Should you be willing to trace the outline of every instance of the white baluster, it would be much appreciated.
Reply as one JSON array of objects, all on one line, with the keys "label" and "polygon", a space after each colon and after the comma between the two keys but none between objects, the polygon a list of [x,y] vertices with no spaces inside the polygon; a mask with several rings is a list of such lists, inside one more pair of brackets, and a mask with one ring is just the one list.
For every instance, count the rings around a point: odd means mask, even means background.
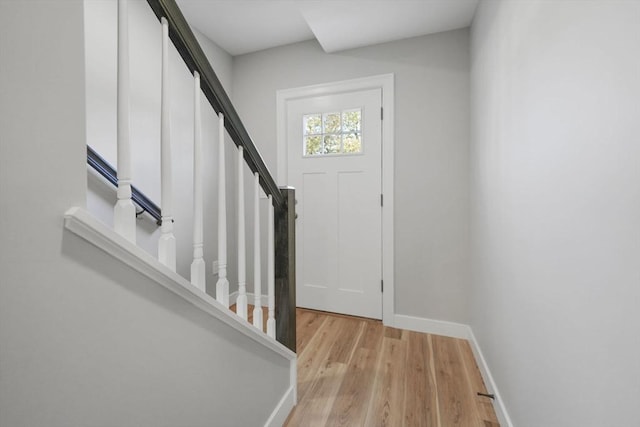
[{"label": "white baluster", "polygon": [[131,185],[131,165],[129,123],[129,99],[130,95],[129,62],[128,19],[128,8],[127,0],[118,0],[118,29],[117,42],[118,46],[117,65],[117,172],[118,181],[117,201],[114,207],[114,227],[115,231],[133,243],[136,243],[136,210],[131,198],[132,194]]},{"label": "white baluster", "polygon": [[219,183],[218,194],[219,198],[218,203],[218,261],[219,265],[218,274],[218,279],[216,285],[216,299],[226,307],[229,307],[229,285],[227,277],[227,245],[226,212],[225,156],[224,141],[224,115],[220,112],[219,117]]},{"label": "white baluster", "polygon": [[275,339],[276,335],[275,304],[275,272],[274,249],[274,209],[272,195],[268,195],[268,247],[267,251],[268,257],[267,263],[268,293],[268,308],[267,335]]},{"label": "white baluster", "polygon": [[258,329],[263,330],[263,317],[261,303],[261,270],[260,247],[260,218],[259,197],[260,189],[258,172],[254,173],[254,257],[254,298],[253,325]]},{"label": "white baluster", "polygon": [[169,49],[168,24],[165,17],[161,18],[162,28],[162,60],[161,93],[161,202],[162,218],[161,235],[159,240],[158,255],[159,261],[175,272],[176,267],[176,245],[175,238],[173,234],[173,214],[171,154],[170,137],[170,122],[168,49]]},{"label": "white baluster", "polygon": [[202,151],[201,129],[200,80],[200,76],[198,72],[194,70],[194,167],[193,171],[194,193],[194,217],[193,240],[193,261],[191,265],[191,283],[203,291],[206,291],[205,276],[205,262],[203,256],[203,196]]},{"label": "white baluster", "polygon": [[238,174],[237,178],[238,182],[238,202],[237,206],[238,216],[238,276],[239,294],[236,303],[236,313],[246,321],[248,318],[246,287],[246,252],[245,229],[245,212],[244,199],[245,195],[244,188],[244,170],[243,147],[239,145],[238,158]]}]

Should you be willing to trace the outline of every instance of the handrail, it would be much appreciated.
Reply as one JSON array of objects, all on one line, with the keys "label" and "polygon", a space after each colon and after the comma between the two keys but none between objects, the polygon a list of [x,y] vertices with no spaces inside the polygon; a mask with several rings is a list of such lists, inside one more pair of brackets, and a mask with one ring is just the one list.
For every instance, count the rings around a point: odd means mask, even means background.
[{"label": "handrail", "polygon": [[165,17],[169,24],[169,36],[191,73],[198,71],[201,77],[201,88],[216,113],[222,113],[225,118],[225,128],[236,145],[244,147],[244,159],[253,173],[258,173],[261,187],[267,195],[272,195],[275,206],[283,206],[284,198],[242,122],[229,98],[181,11],[174,0],[147,0],[158,19]]},{"label": "handrail", "polygon": [[[102,157],[93,149],[87,145],[87,163],[112,184],[117,187],[117,171]],[[149,213],[156,220],[156,224],[160,226],[162,224],[161,217],[161,209],[139,190],[134,186],[132,186],[132,200],[145,211]]]}]

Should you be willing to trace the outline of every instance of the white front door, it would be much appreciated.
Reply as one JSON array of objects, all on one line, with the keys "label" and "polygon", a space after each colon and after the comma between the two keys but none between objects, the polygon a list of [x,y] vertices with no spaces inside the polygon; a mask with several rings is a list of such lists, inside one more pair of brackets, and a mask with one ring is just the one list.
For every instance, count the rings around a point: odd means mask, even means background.
[{"label": "white front door", "polygon": [[382,318],[382,278],[381,137],[381,88],[338,94],[287,100],[287,146],[289,183],[296,188],[296,214],[297,306],[378,319]]}]

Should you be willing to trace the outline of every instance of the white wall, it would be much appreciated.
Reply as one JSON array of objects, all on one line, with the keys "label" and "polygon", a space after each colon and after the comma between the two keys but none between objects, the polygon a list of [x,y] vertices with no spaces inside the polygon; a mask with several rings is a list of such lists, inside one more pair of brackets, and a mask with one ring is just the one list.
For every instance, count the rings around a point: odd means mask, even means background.
[{"label": "white wall", "polygon": [[467,29],[438,34],[327,55],[315,41],[304,42],[233,58],[233,94],[236,107],[273,173],[277,170],[276,155],[276,90],[395,72],[396,140],[395,189],[396,313],[461,322],[468,321],[466,302],[468,275],[468,142],[469,50]]},{"label": "white wall", "polygon": [[638,425],[637,406],[640,399],[640,148],[640,55],[640,1],[558,1],[482,2],[472,29],[472,215],[473,291],[471,324],[516,426],[619,426]]},{"label": "white wall", "polygon": [[[130,14],[131,102],[131,135],[133,167],[133,184],[160,207],[160,105],[161,25],[145,1],[131,1],[129,5]],[[85,7],[87,114],[87,143],[95,149],[111,164],[117,168],[116,142],[116,87],[117,2],[109,0],[85,0]],[[193,251],[193,171],[193,79],[176,50],[170,44],[170,83],[171,123],[175,232],[177,244],[177,272],[189,280]],[[217,259],[217,219],[218,123],[213,110],[202,94],[203,145],[205,176],[205,252],[207,291],[214,296],[217,277],[213,275],[212,262]],[[87,201],[88,209],[109,226],[113,223],[113,207],[115,203],[115,188],[101,179],[89,167]],[[225,88],[229,91],[231,87],[231,56],[198,32],[194,31],[204,51]],[[142,215],[138,221],[137,244],[156,257],[160,229],[149,215]],[[232,142],[228,139],[226,147],[228,160],[227,188],[230,193],[235,187],[235,165]],[[236,257],[229,257],[228,270],[231,288],[236,287]],[[231,197],[227,208],[229,230],[235,230],[235,206]],[[236,253],[235,234],[229,233],[228,253]]]},{"label": "white wall", "polygon": [[68,207],[84,205],[86,198],[86,123],[85,112],[84,3],[80,1],[0,1],[0,413],[0,426],[208,426],[215,425],[262,426],[289,384],[289,362],[193,307],[64,229],[63,216]]}]

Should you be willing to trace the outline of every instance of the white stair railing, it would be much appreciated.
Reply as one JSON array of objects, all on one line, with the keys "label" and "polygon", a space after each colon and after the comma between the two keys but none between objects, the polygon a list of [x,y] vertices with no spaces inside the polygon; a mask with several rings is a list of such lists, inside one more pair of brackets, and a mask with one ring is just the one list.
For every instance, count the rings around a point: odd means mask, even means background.
[{"label": "white stair railing", "polygon": [[261,289],[261,259],[260,236],[260,209],[259,202],[260,194],[259,175],[256,171],[254,175],[254,298],[253,321],[253,325],[258,329],[263,330],[263,315],[261,303],[262,292]]},{"label": "white stair railing", "polygon": [[244,158],[243,160],[244,151],[243,147],[239,146],[238,150],[237,179],[238,193],[237,208],[238,226],[237,232],[238,258],[237,262],[238,268],[238,296],[236,302],[236,314],[245,320],[248,320],[248,313],[246,289],[246,252],[245,229],[245,207],[244,199],[245,195],[244,186]]},{"label": "white stair railing", "polygon": [[191,283],[202,291],[206,291],[205,275],[206,267],[204,259],[204,249],[203,228],[204,220],[203,197],[204,199],[203,184],[202,157],[203,157],[201,132],[200,79],[200,74],[196,70],[194,73],[194,150],[193,167],[194,205],[193,244],[193,260],[191,266]]},{"label": "white stair railing", "polygon": [[218,279],[216,285],[216,300],[226,307],[229,307],[229,285],[227,277],[227,242],[226,199],[226,184],[224,134],[224,116],[221,112],[219,115],[219,133],[218,137],[219,147],[219,151],[218,206]]},{"label": "white stair railing", "polygon": [[268,242],[267,253],[268,291],[268,308],[267,335],[275,339],[276,335],[275,304],[275,265],[274,252],[275,248],[274,241],[274,229],[275,225],[274,220],[274,212],[273,199],[271,195],[268,196]]},{"label": "white stair railing", "polygon": [[114,207],[114,227],[115,231],[133,243],[136,243],[136,209],[131,199],[132,193],[131,187],[132,177],[129,123],[130,93],[129,58],[128,15],[128,5],[126,0],[118,0],[118,29],[117,42],[118,46],[117,63],[117,158],[118,178],[117,201]]},{"label": "white stair railing", "polygon": [[[131,242],[136,243],[136,209],[132,199],[132,169],[130,139],[130,92],[127,0],[118,0],[117,117],[118,197],[114,209],[114,229]],[[174,232],[172,177],[170,103],[169,92],[169,21],[159,14],[162,30],[160,154],[161,158],[161,234],[158,243],[158,260],[172,271],[176,271],[176,240]],[[204,185],[201,96],[205,87],[210,90],[210,78],[193,69],[194,111],[193,174],[193,255],[190,271],[190,284],[206,292],[206,263],[204,257]],[[238,296],[236,300],[236,314],[246,321],[249,316],[249,304],[246,286],[246,225],[244,172],[245,164],[245,154],[252,170],[266,169],[260,158],[257,167],[255,149],[250,140],[246,153],[242,144],[236,141],[238,146],[237,169],[238,191],[237,195],[238,283]],[[218,115],[218,202],[218,279],[216,283],[216,300],[229,308],[229,282],[227,276],[227,251],[225,117],[222,111]],[[267,171],[265,188],[269,188],[268,202],[267,251],[266,255],[268,312],[266,325],[267,335],[275,339],[276,333],[275,304],[275,237],[274,202],[282,203],[279,199],[280,193],[272,191],[275,184]],[[254,279],[253,326],[263,331],[261,235],[260,199],[261,187],[260,172],[253,173],[254,217],[254,239],[253,243]],[[237,122],[231,121],[231,129],[236,130]],[[232,118],[236,113],[231,108]]]},{"label": "white stair railing", "polygon": [[158,260],[173,271],[176,271],[176,244],[175,237],[173,233],[173,204],[171,151],[170,130],[170,110],[169,87],[169,49],[168,22],[166,18],[162,18],[162,60],[161,93],[161,201],[162,217],[161,234],[158,246]]}]

